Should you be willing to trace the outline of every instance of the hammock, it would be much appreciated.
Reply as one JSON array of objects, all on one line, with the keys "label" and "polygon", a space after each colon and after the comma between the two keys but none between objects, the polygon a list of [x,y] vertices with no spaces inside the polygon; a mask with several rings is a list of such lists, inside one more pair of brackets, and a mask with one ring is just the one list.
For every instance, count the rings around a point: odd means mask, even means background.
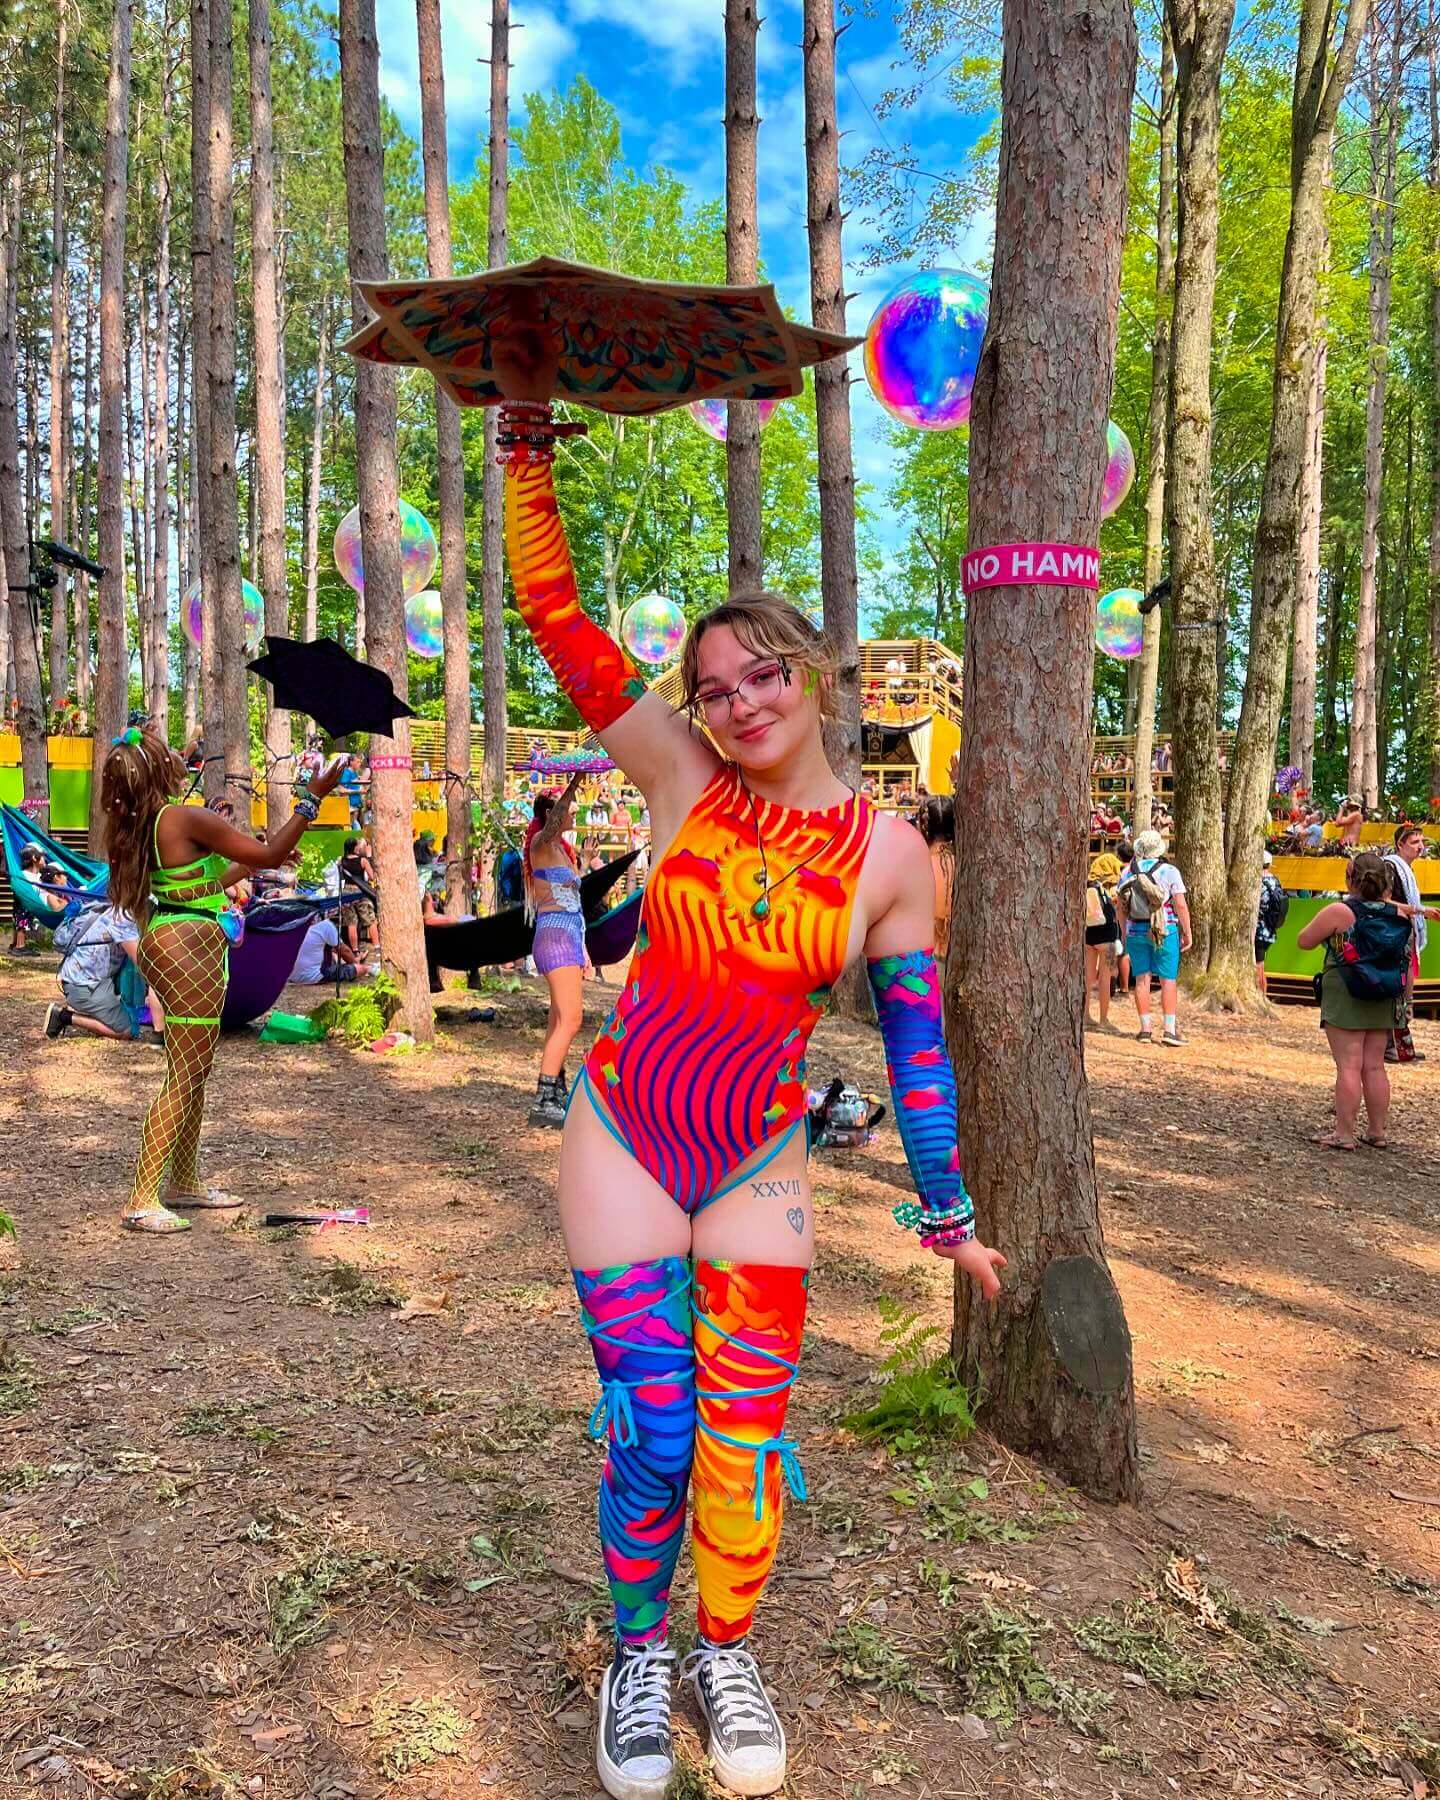
[{"label": "hammock", "polygon": [[[73,899],[106,894],[109,868],[51,837],[20,809],[5,805],[0,806],[0,838],[3,842],[6,869],[17,909],[29,915],[47,929],[53,929],[69,909],[53,910],[47,902],[47,895],[66,895]],[[37,882],[20,868],[21,853],[32,845],[39,848],[45,861],[64,870],[72,884],[68,887]]]},{"label": "hammock", "polygon": [[[425,925],[426,942],[432,987],[437,983],[439,969],[473,971],[480,967],[522,960],[533,946],[534,926],[526,921],[522,906],[512,906],[489,916]],[[602,915],[601,902],[636,860],[637,852],[630,852],[581,877],[582,911],[587,922],[587,949],[593,932],[601,930],[603,958],[591,951],[591,960],[599,966],[621,960],[630,944],[617,952],[614,945],[623,939],[627,921],[614,922],[633,904],[629,927],[632,944],[639,914],[639,895]]]}]

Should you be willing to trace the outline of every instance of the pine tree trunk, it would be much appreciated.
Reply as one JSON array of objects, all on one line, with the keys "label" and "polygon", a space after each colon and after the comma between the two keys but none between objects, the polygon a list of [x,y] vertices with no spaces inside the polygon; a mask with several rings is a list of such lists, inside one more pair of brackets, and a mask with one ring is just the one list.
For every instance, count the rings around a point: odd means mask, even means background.
[{"label": "pine tree trunk", "polygon": [[233,61],[232,13],[226,0],[212,0],[210,15],[210,315],[208,369],[211,529],[215,570],[217,632],[223,700],[224,792],[235,808],[237,823],[248,829],[251,819],[252,774],[249,743],[245,632],[239,538],[236,403],[236,296],[234,232]]},{"label": "pine tree trunk", "polygon": [[[49,398],[50,536],[63,539],[66,535],[65,511],[68,470],[68,409],[66,405],[66,384],[69,355],[66,216],[65,205],[65,84],[68,20],[66,7],[58,8],[56,48],[57,66],[52,141],[51,296]],[[66,571],[61,567],[52,595],[49,652],[49,682],[52,708],[69,693],[69,596]]]},{"label": "pine tree trunk", "polygon": [[[954,1350],[968,1381],[979,1383],[987,1426],[1009,1444],[1054,1463],[1067,1479],[1098,1499],[1132,1500],[1139,1490],[1130,1335],[1105,1259],[1082,1047],[1083,848],[1088,817],[1094,597],[1084,589],[1017,587],[978,590],[968,604],[957,830],[969,853],[957,861],[956,916],[968,922],[950,949],[946,1001],[960,1089],[961,1162],[975,1200],[979,1235],[1008,1256],[1004,1299],[992,1308],[957,1281]],[[1005,0],[998,209],[990,313],[972,401],[968,543],[973,550],[1011,542],[1097,543],[1105,425],[1112,387],[1136,34],[1129,0],[1093,0],[1082,12],[1034,0]],[[995,1030],[994,993],[1012,995],[1025,1028]],[[995,905],[995,871],[1003,866],[1008,904]],[[1052,926],[1037,936],[1033,920],[1043,909]]]},{"label": "pine tree trunk", "polygon": [[225,710],[213,499],[210,390],[213,234],[211,187],[211,0],[191,0],[191,110],[192,398],[198,501],[195,561],[202,587],[200,667],[204,758],[202,788],[207,803],[225,795]]},{"label": "pine tree trunk", "polygon": [[113,738],[124,728],[127,705],[128,673],[125,622],[125,569],[123,491],[125,362],[126,348],[124,305],[126,209],[129,162],[129,113],[135,0],[114,0],[110,64],[107,82],[99,300],[99,343],[98,559],[106,569],[100,580],[96,662],[92,712],[93,768],[89,831],[91,855],[100,853],[102,835],[101,768]]},{"label": "pine tree trunk", "polygon": [[[125,448],[133,582],[136,607],[136,644],[140,667],[140,688],[144,710],[148,713],[152,689],[151,670],[152,643],[149,604],[149,569],[145,551],[146,533],[142,524],[144,501],[144,444],[137,461],[136,446],[137,425],[143,433],[148,396],[148,385],[146,344],[142,333],[141,342],[127,351],[125,373]],[[134,403],[133,372],[138,357],[143,389],[138,409]],[[142,284],[139,307],[142,320],[146,301]]]},{"label": "pine tree trunk", "polygon": [[[172,517],[170,500],[169,373],[171,346],[170,286],[172,201],[168,160],[161,155],[160,203],[157,233],[156,297],[153,388],[154,420],[151,445],[153,550],[151,572],[154,684],[151,711],[153,723],[162,736],[168,735],[170,690],[169,649],[169,547]],[[161,143],[168,146],[173,106],[169,0],[165,0],[162,56],[164,65],[161,114]]]},{"label": "pine tree trunk", "polygon": [[1173,854],[1187,884],[1198,968],[1206,965],[1211,926],[1223,902],[1224,882],[1221,800],[1216,731],[1221,602],[1216,574],[1212,482],[1211,348],[1216,271],[1220,76],[1234,14],[1234,0],[1167,0],[1167,15],[1176,62],[1177,122],[1177,250],[1171,346],[1166,503],[1173,589],[1170,693],[1174,758],[1176,834]]},{"label": "pine tree trunk", "polygon": [[[1432,812],[1440,806],[1440,280],[1432,275],[1430,290],[1431,437],[1431,509],[1428,563],[1428,627],[1429,661],[1427,696],[1427,720],[1430,744],[1430,790]],[[1437,76],[1436,0],[1430,0],[1428,22],[1429,181],[1434,221],[1433,253],[1436,268],[1440,268],[1440,81]]]},{"label": "pine tree trunk", "polygon": [[[484,452],[482,544],[482,626],[483,794],[490,808],[498,808],[504,796],[508,708],[505,656],[503,516],[504,510],[504,477],[498,463],[497,420],[494,409],[486,408],[484,422]],[[490,268],[502,266],[508,258],[508,170],[509,0],[491,0],[488,226],[487,256]],[[488,857],[482,873],[482,904],[489,910],[495,905],[494,858]]]},{"label": "pine tree trunk", "polygon": [[[757,116],[756,42],[760,23],[753,0],[725,0],[726,280],[732,285],[751,285],[758,281]],[[729,404],[726,447],[729,593],[752,592],[763,588],[760,439],[757,404],[732,400]]]},{"label": "pine tree trunk", "polygon": [[[440,526],[445,715],[445,793],[447,856],[446,881],[448,909],[453,916],[472,911],[470,792],[471,684],[466,557],[465,486],[461,426],[458,406],[437,384],[435,389],[437,473]],[[440,0],[417,0],[418,59],[420,80],[428,268],[432,279],[451,276],[452,258]]]},{"label": "pine tree trunk", "polygon": [[[1176,110],[1173,54],[1167,32],[1163,36],[1160,85],[1156,236],[1155,324],[1152,347],[1151,389],[1147,421],[1148,468],[1145,503],[1144,581],[1147,592],[1160,580],[1164,563],[1164,516],[1167,455],[1167,412],[1175,262],[1173,221],[1174,207]],[[1154,743],[1162,621],[1159,605],[1144,616],[1142,650],[1136,664],[1133,833],[1150,828],[1154,793]]]},{"label": "pine tree trunk", "polygon": [[1369,810],[1378,806],[1376,645],[1377,633],[1377,567],[1383,479],[1384,425],[1387,385],[1397,143],[1400,119],[1399,73],[1403,7],[1396,5],[1389,76],[1382,69],[1381,23],[1378,8],[1372,16],[1368,65],[1371,173],[1369,257],[1369,331],[1362,543],[1354,645],[1353,697],[1349,741],[1349,791]]},{"label": "pine tree trunk", "polygon": [[1336,753],[1339,722],[1337,712],[1340,684],[1341,655],[1345,632],[1345,587],[1349,566],[1345,529],[1342,520],[1335,531],[1333,558],[1327,583],[1324,624],[1323,684],[1321,698],[1321,751],[1328,758]]},{"label": "pine tree trunk", "polygon": [[[174,483],[178,585],[182,602],[197,574],[195,465],[193,428],[187,425],[190,396],[187,384],[187,350],[183,325],[176,346],[176,392],[174,454]],[[181,678],[182,744],[189,747],[199,727],[199,652],[182,630],[182,674]]]},{"label": "pine tree trunk", "polygon": [[1324,424],[1328,343],[1322,320],[1318,331],[1305,430],[1305,447],[1300,486],[1300,532],[1291,674],[1289,761],[1301,770],[1301,786],[1309,791],[1313,789],[1319,623],[1319,598],[1323,493]]},{"label": "pine tree trunk", "polygon": [[[355,369],[355,441],[366,587],[366,650],[369,661],[389,674],[399,696],[407,691],[405,627],[399,547],[395,377],[392,370],[361,359]],[[371,786],[384,965],[401,990],[400,1024],[424,1042],[433,1039],[433,1015],[411,837],[412,788],[409,721],[401,718],[389,738],[371,739]],[[344,160],[349,234],[349,271],[353,282],[386,278],[388,273],[375,0],[340,0],[339,25]]]},{"label": "pine tree trunk", "polygon": [[[91,492],[93,461],[93,438],[91,421],[94,404],[95,350],[97,310],[92,263],[87,259],[85,281],[86,307],[81,429],[81,466],[76,518],[78,544],[87,556],[96,555],[91,536]],[[77,576],[74,589],[73,652],[76,705],[88,712],[92,690],[90,576],[82,570]]]},{"label": "pine tree trunk", "polygon": [[329,307],[323,302],[318,328],[312,426],[312,437],[305,520],[305,603],[303,640],[311,643],[318,631],[319,520],[323,465],[325,380],[329,341]]},{"label": "pine tree trunk", "polygon": [[[290,636],[285,540],[285,454],[276,255],[274,150],[270,68],[271,58],[270,0],[249,0],[248,31],[252,149],[251,188],[251,263],[254,342],[256,500],[259,544],[259,586],[265,600],[265,627],[268,635]],[[290,814],[294,768],[290,711],[274,705],[272,691],[266,686],[266,829],[276,831]]]}]

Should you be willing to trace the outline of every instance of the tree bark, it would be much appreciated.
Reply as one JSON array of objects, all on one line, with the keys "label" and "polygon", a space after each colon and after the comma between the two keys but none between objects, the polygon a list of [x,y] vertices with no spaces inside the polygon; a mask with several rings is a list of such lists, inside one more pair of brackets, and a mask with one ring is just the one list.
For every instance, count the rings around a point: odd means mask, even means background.
[{"label": "tree bark", "polygon": [[202,787],[207,803],[225,795],[225,710],[213,499],[210,388],[213,233],[211,190],[211,0],[191,0],[191,109],[192,401],[198,501],[195,561],[202,588],[200,666],[204,756]]},{"label": "tree bark", "polygon": [[[274,147],[270,73],[271,47],[270,0],[249,0],[248,31],[252,149],[251,188],[251,264],[254,343],[256,504],[259,546],[259,585],[265,601],[266,633],[289,637],[289,608],[285,545],[285,453],[276,254]],[[265,739],[267,830],[276,831],[290,814],[293,771],[292,725],[289,711],[276,705],[267,685]]]},{"label": "tree bark", "polygon": [[[471,874],[470,745],[471,684],[466,557],[465,492],[462,435],[458,405],[436,384],[435,391],[445,709],[445,761],[444,782],[447,848],[446,883],[448,909],[453,916],[473,911]],[[440,0],[416,0],[428,267],[431,278],[448,278],[453,272]]]},{"label": "tree bark", "polygon": [[[1317,321],[1317,338],[1305,429],[1305,443],[1300,482],[1300,518],[1290,702],[1290,762],[1301,769],[1301,787],[1313,790],[1319,620],[1319,598],[1323,488],[1324,425],[1328,343],[1322,320]],[[1326,254],[1322,245],[1322,267]]]},{"label": "tree bark", "polygon": [[[160,155],[160,201],[157,234],[156,297],[153,388],[154,421],[151,445],[153,550],[151,568],[152,666],[155,672],[151,704],[152,721],[162,737],[169,734],[169,544],[171,528],[169,410],[171,220],[172,204],[168,157]],[[168,147],[173,106],[170,4],[167,0],[163,10],[162,60],[161,143]]]},{"label": "tree bark", "polygon": [[[69,425],[66,402],[69,353],[66,213],[65,204],[65,81],[69,18],[63,3],[57,10],[56,58],[57,64],[52,140],[51,307],[49,397],[50,536],[65,539],[65,510],[68,469]],[[67,571],[60,567],[51,598],[49,669],[51,704],[56,707],[69,692],[69,636]]]},{"label": "tree bark", "polygon": [[[497,419],[494,408],[485,409],[482,542],[482,629],[481,658],[484,761],[481,790],[490,809],[498,808],[504,797],[508,707],[505,655],[504,589],[504,477],[498,462]],[[502,266],[508,258],[508,170],[509,0],[491,0],[488,225],[487,257],[490,268]],[[489,858],[482,874],[482,902],[489,910],[495,904],[494,858]]]},{"label": "tree bark", "polygon": [[[1429,662],[1427,692],[1427,720],[1430,743],[1430,791],[1432,812],[1440,802],[1440,280],[1432,275],[1430,290],[1431,429],[1431,510],[1428,553],[1428,628]],[[1437,26],[1435,0],[1430,0],[1428,11],[1429,184],[1434,212],[1433,267],[1440,268],[1440,81],[1437,77]]]},{"label": "tree bark", "polygon": [[[95,554],[91,539],[91,491],[93,460],[92,410],[94,405],[95,349],[97,307],[92,263],[87,258],[85,279],[86,309],[82,404],[80,425],[81,443],[81,466],[76,518],[78,544],[88,556]],[[90,576],[84,571],[78,572],[74,589],[73,652],[76,704],[89,712],[92,688],[90,595]]]},{"label": "tree bark", "polygon": [[1376,646],[1377,632],[1377,568],[1383,477],[1384,423],[1388,375],[1388,350],[1397,148],[1400,118],[1400,60],[1404,10],[1397,0],[1388,77],[1382,70],[1381,22],[1378,8],[1372,16],[1367,74],[1371,176],[1369,255],[1369,345],[1367,379],[1363,525],[1353,664],[1353,695],[1349,739],[1349,790],[1368,810],[1378,806]]},{"label": "tree bark", "polygon": [[213,539],[221,687],[223,692],[224,790],[243,829],[250,827],[253,780],[250,752],[245,632],[239,538],[236,401],[236,292],[234,226],[233,68],[233,20],[228,0],[212,0],[210,15],[210,152],[209,161],[211,256],[208,380],[210,443],[211,535]]},{"label": "tree bark", "polygon": [[39,809],[43,824],[48,804],[48,765],[39,637],[39,605],[30,592],[31,568],[24,487],[20,459],[17,408],[18,389],[19,243],[21,224],[21,176],[18,166],[9,177],[3,204],[3,272],[0,299],[0,539],[3,543],[11,647],[10,672],[15,694],[17,727],[21,742],[23,799]]},{"label": "tree bark", "polygon": [[1198,967],[1205,967],[1211,928],[1224,899],[1221,798],[1216,731],[1218,684],[1216,658],[1221,622],[1212,516],[1210,371],[1216,268],[1220,78],[1234,14],[1234,0],[1167,0],[1166,13],[1176,60],[1177,126],[1177,248],[1171,347],[1166,504],[1172,580],[1171,692],[1176,821],[1175,858],[1187,883]]},{"label": "tree bark", "polygon": [[103,827],[101,769],[113,738],[124,728],[128,694],[128,659],[126,650],[124,516],[123,510],[125,317],[124,306],[126,213],[129,160],[129,116],[134,0],[114,0],[110,64],[107,85],[99,303],[98,559],[106,570],[100,580],[96,664],[92,715],[93,751],[89,841],[92,856],[100,853]]},{"label": "tree bark", "polygon": [[[366,649],[369,661],[389,674],[398,695],[405,696],[408,684],[399,537],[395,378],[392,370],[361,359],[355,369],[355,440],[366,588]],[[399,1022],[419,1040],[433,1040],[433,1017],[411,835],[412,788],[409,720],[399,719],[388,739],[371,740],[371,785],[384,966],[401,991]],[[348,262],[352,282],[387,278],[383,158],[374,0],[340,0],[339,19],[343,143],[349,237]],[[363,322],[364,307],[357,299],[357,325]]]},{"label": "tree bark", "polygon": [[[757,150],[758,133],[756,60],[759,20],[753,0],[725,0],[726,280],[733,285],[752,285],[758,281]],[[726,448],[728,545],[728,585],[730,594],[757,591],[763,587],[760,450],[760,432],[756,402],[729,401]]]},{"label": "tree bark", "polygon": [[319,519],[323,463],[325,382],[329,342],[329,306],[322,300],[317,339],[311,450],[305,520],[305,578],[304,641],[312,642],[318,633]]},{"label": "tree bark", "polygon": [[1291,141],[1291,213],[1282,266],[1276,333],[1270,433],[1252,565],[1250,623],[1244,692],[1226,796],[1226,894],[1192,984],[1208,1003],[1230,1010],[1253,1010],[1267,1005],[1255,986],[1254,935],[1289,645],[1297,604],[1296,581],[1301,555],[1301,479],[1314,394],[1320,277],[1325,243],[1325,191],[1334,128],[1362,39],[1370,0],[1350,0],[1344,38],[1329,68],[1337,0],[1303,0],[1298,30]]},{"label": "tree bark", "polygon": [[[1105,1259],[1082,1047],[1083,850],[1089,813],[1093,598],[1085,588],[982,588],[968,602],[957,829],[969,852],[957,861],[956,915],[968,925],[952,942],[945,995],[961,1093],[961,1155],[982,1238],[1008,1256],[1004,1303],[987,1307],[964,1280],[957,1282],[954,1345],[958,1364],[983,1395],[986,1425],[1009,1444],[1054,1463],[1067,1479],[1099,1499],[1133,1499],[1139,1490],[1130,1335]],[[1093,0],[1083,11],[1036,0],[1006,0],[996,244],[989,317],[972,400],[968,543],[973,550],[1010,542],[1097,543],[1105,427],[1112,386],[1136,36],[1129,0]],[[1010,994],[1015,1024],[997,1029],[989,994]],[[994,870],[1004,867],[1007,902],[997,905]]]},{"label": "tree bark", "polygon": [[[1151,390],[1147,422],[1148,465],[1145,504],[1144,578],[1147,593],[1161,578],[1164,556],[1164,520],[1167,456],[1167,413],[1175,260],[1173,231],[1176,121],[1174,59],[1168,31],[1163,31],[1160,87],[1156,238],[1155,324],[1152,347]],[[1136,833],[1150,828],[1154,789],[1154,737],[1162,624],[1161,608],[1157,606],[1144,616],[1135,698],[1134,795],[1132,830]]]},{"label": "tree bark", "polygon": [[[179,593],[184,599],[197,575],[197,495],[193,423],[187,430],[187,419],[193,409],[187,384],[188,362],[183,328],[176,348],[175,473],[177,564]],[[199,652],[182,631],[182,742],[188,747],[199,728]]]}]

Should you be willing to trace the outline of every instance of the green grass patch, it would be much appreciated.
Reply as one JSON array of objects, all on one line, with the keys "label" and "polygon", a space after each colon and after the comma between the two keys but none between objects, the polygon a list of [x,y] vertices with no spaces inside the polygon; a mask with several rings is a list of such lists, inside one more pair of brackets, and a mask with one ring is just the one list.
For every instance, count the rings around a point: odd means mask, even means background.
[{"label": "green grass patch", "polygon": [[958,1484],[923,1467],[905,1484],[889,1491],[889,1498],[898,1505],[917,1510],[922,1537],[957,1544],[980,1542],[995,1544],[1021,1544],[1077,1520],[1078,1514],[1070,1509],[1051,1505],[1011,1517],[999,1518],[985,1508],[991,1490],[984,1476],[974,1476]]},{"label": "green grass patch", "polygon": [[0,1340],[0,1417],[14,1416],[29,1409],[34,1403],[35,1391],[32,1373],[33,1364],[19,1353],[8,1341]]},{"label": "green grass patch", "polygon": [[1008,1730],[1026,1708],[1048,1714],[1084,1735],[1098,1735],[1100,1714],[1111,1704],[1112,1695],[1049,1670],[1040,1657],[1037,1645],[1051,1628],[1030,1613],[1011,1613],[985,1600],[979,1610],[963,1617],[952,1631],[939,1662],[955,1679],[968,1709]]},{"label": "green grass patch", "polygon": [[880,1396],[874,1403],[847,1416],[843,1423],[863,1440],[880,1442],[899,1454],[940,1443],[952,1443],[968,1437],[974,1430],[972,1394],[960,1379],[948,1350],[936,1354],[936,1340],[942,1336],[939,1325],[923,1323],[920,1314],[902,1303],[882,1298],[878,1304],[884,1324],[880,1337],[891,1348],[879,1369]]},{"label": "green grass patch", "polygon": [[449,1702],[437,1698],[399,1694],[387,1689],[371,1705],[370,1739],[378,1751],[381,1770],[392,1781],[418,1770],[427,1768],[444,1759],[459,1755],[472,1726]]},{"label": "green grass patch", "polygon": [[862,1617],[854,1617],[839,1624],[827,1642],[826,1647],[842,1677],[854,1683],[905,1695],[918,1700],[934,1699],[921,1686],[909,1660],[875,1623]]},{"label": "green grass patch", "polygon": [[280,1441],[284,1434],[281,1428],[264,1424],[254,1417],[254,1407],[251,1403],[229,1401],[200,1403],[186,1409],[180,1416],[174,1428],[175,1435],[181,1437],[225,1437],[265,1445]]},{"label": "green grass patch", "polygon": [[87,1304],[77,1304],[46,1320],[32,1321],[30,1329],[33,1334],[59,1336],[86,1325],[104,1322],[107,1316],[97,1308]]},{"label": "green grass patch", "polygon": [[1137,1673],[1169,1697],[1178,1699],[1219,1695],[1235,1681],[1235,1671],[1216,1667],[1208,1658],[1187,1647],[1185,1626],[1170,1610],[1153,1599],[1142,1599],[1105,1613],[1084,1618],[1071,1629],[1077,1645],[1099,1661]]}]

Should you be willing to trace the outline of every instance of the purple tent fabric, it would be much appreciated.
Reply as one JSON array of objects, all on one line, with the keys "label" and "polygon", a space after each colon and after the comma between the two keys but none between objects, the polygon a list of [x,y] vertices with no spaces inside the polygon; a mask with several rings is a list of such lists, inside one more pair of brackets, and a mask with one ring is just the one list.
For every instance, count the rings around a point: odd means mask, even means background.
[{"label": "purple tent fabric", "polygon": [[248,1024],[275,1005],[294,968],[307,928],[316,915],[316,908],[303,902],[287,901],[253,906],[247,914],[244,942],[230,951],[230,978],[221,1020],[222,1030],[235,1030]]}]

